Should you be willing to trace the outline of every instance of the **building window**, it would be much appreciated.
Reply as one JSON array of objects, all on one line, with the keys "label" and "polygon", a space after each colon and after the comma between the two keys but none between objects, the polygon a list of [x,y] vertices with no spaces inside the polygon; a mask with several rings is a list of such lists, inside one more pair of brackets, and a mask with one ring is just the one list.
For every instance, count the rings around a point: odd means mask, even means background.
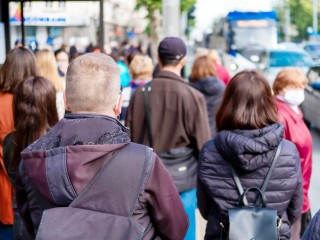
[{"label": "building window", "polygon": [[35,38],[36,36],[36,27],[32,26],[25,26],[25,34],[26,38]]},{"label": "building window", "polygon": [[62,27],[48,27],[48,37],[51,38],[56,38],[61,36],[62,34]]}]

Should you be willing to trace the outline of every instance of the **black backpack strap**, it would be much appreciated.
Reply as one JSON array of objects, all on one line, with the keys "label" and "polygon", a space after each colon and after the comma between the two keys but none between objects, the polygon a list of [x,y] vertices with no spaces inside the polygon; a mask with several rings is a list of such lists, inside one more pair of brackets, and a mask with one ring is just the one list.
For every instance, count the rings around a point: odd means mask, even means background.
[{"label": "black backpack strap", "polygon": [[147,133],[149,144],[149,145],[152,149],[153,145],[153,141],[151,123],[151,115],[150,98],[150,94],[149,94],[151,90],[151,82],[147,82],[149,83],[146,83],[142,89],[142,90],[144,97],[144,103],[145,115],[145,119],[147,127]]},{"label": "black backpack strap", "polygon": [[[282,148],[282,144],[283,142],[281,141],[278,146],[276,153],[274,157],[271,165],[268,171],[267,175],[264,180],[263,184],[261,188],[261,192],[264,194],[268,184],[270,178],[275,167],[277,161],[280,155],[281,150]],[[256,206],[260,205],[261,201],[261,197],[259,196],[258,200],[257,198]]]},{"label": "black backpack strap", "polygon": [[[264,180],[264,181],[260,190],[261,190],[262,194],[264,194],[268,183],[272,173],[280,154],[282,146],[282,141],[281,141],[278,146],[275,156],[272,161],[272,163],[268,171],[267,175]],[[234,181],[238,189],[239,195],[244,197],[243,198],[243,203],[246,207],[248,204],[248,202],[246,196],[243,196],[244,191],[239,178],[236,172],[232,166],[231,164],[230,166],[231,168]],[[261,197],[260,194],[256,202],[256,206],[260,205],[261,201]]]},{"label": "black backpack strap", "polygon": [[143,187],[146,169],[150,162],[149,160],[152,153],[151,149],[145,146],[132,143],[129,144],[113,153],[113,157],[105,164],[99,172],[88,185],[70,205],[70,207],[74,207],[123,216],[129,217],[132,216],[134,207],[142,186]]}]

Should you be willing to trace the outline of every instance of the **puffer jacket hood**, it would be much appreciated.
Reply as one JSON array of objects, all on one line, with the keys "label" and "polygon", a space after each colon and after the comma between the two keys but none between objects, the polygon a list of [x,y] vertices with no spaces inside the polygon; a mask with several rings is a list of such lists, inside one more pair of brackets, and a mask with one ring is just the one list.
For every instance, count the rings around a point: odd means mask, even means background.
[{"label": "puffer jacket hood", "polygon": [[222,131],[218,133],[215,140],[216,142],[217,149],[224,159],[237,169],[239,169],[245,172],[250,172],[255,171],[270,164],[270,160],[274,154],[274,152],[281,140],[283,136],[284,129],[281,124],[276,123],[261,129],[249,130],[244,130]]},{"label": "puffer jacket hood", "polygon": [[220,94],[222,88],[223,90],[224,88],[224,87],[220,80],[216,77],[212,76],[213,77],[207,77],[195,82],[192,82],[192,79],[190,79],[190,85],[192,86],[204,94],[208,96],[210,96]]}]

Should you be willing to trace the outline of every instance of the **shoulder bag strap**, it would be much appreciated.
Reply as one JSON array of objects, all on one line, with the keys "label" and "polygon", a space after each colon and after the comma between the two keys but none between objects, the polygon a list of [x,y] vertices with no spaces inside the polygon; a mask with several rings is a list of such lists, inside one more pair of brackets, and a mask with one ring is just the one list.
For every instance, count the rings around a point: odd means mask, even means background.
[{"label": "shoulder bag strap", "polygon": [[149,92],[151,91],[151,82],[149,82],[145,84],[145,85],[142,89],[142,90],[144,97],[144,103],[145,115],[145,119],[147,127],[147,133],[149,144],[150,147],[153,148],[153,141],[151,125],[151,113],[150,100],[150,96]]},{"label": "shoulder bag strap", "polygon": [[[268,171],[267,175],[264,180],[263,184],[261,188],[261,192],[264,194],[268,183],[272,173],[275,167],[275,166],[280,154],[282,146],[282,141],[281,141],[278,146],[276,153],[274,157],[271,165]],[[256,205],[256,206],[260,205],[261,201],[261,197],[260,194],[257,200]]]}]

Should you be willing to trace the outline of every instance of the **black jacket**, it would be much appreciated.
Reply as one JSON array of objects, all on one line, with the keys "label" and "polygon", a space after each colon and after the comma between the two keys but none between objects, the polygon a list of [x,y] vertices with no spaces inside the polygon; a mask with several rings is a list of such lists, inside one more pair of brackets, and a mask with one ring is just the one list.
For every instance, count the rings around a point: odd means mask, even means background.
[{"label": "black jacket", "polygon": [[196,82],[192,82],[192,79],[190,85],[200,91],[204,96],[206,100],[208,113],[209,125],[210,123],[211,136],[214,137],[216,133],[215,120],[215,114],[221,102],[223,94],[225,87],[223,83],[217,78],[213,76],[213,77],[204,78]]},{"label": "black jacket", "polygon": [[[220,131],[214,139],[207,142],[203,148],[200,154],[198,173],[198,207],[203,217],[208,220],[206,231],[206,239],[220,239],[221,231],[228,231],[228,221],[227,210],[233,207],[237,207],[239,203],[239,195],[231,173],[230,164],[232,165],[238,174],[242,185],[245,190],[251,187],[261,188],[264,179],[270,166],[278,145],[281,140],[283,141],[282,149],[278,160],[270,179],[266,191],[267,207],[276,208],[283,221],[280,231],[280,239],[290,239],[290,227],[301,214],[303,200],[302,183],[299,155],[294,144],[286,140],[283,140],[283,126],[279,124],[274,124],[261,129],[251,130]],[[248,202],[252,204],[256,201],[257,193],[253,192],[249,192],[247,196]],[[220,222],[226,227],[221,230]]]}]

